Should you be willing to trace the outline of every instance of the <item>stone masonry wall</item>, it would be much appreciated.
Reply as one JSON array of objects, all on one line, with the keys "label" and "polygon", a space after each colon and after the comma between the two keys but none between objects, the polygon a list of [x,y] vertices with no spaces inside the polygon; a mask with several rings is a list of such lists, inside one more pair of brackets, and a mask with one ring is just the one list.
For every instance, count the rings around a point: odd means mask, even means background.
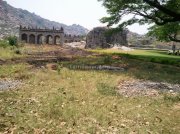
[{"label": "stone masonry wall", "polygon": [[120,31],[116,33],[110,34],[112,35],[107,35],[108,30],[111,30],[106,27],[99,27],[95,28],[87,34],[86,40],[86,44],[85,48],[93,48],[91,49],[100,48],[109,48],[113,45],[115,44],[122,45],[127,45],[127,36],[126,31]]}]

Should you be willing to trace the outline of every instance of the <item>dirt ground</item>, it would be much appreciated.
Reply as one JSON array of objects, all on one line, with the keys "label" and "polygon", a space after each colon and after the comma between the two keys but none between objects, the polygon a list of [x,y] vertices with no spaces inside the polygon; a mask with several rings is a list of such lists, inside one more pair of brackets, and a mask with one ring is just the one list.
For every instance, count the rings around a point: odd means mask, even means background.
[{"label": "dirt ground", "polygon": [[118,85],[118,93],[127,97],[138,96],[149,96],[153,97],[154,95],[154,97],[159,95],[159,93],[166,92],[174,93],[179,92],[180,92],[180,84],[172,84],[168,83],[156,82],[141,80],[130,80],[128,81],[120,81]]},{"label": "dirt ground", "polygon": [[52,45],[48,45],[38,46],[38,47],[34,45],[25,45],[25,46],[21,51],[24,56],[20,58],[14,58],[6,60],[0,59],[0,65],[7,64],[25,63],[24,62],[38,66],[45,63],[49,63],[63,61],[68,61],[72,60],[76,57],[84,57],[89,56],[94,54],[91,52],[89,52],[79,48],[75,48],[68,46],[67,45],[62,47],[63,46]]},{"label": "dirt ground", "polygon": [[17,80],[5,79],[1,80],[0,78],[0,91],[8,90],[11,89],[15,89],[21,86],[22,85],[21,81]]}]

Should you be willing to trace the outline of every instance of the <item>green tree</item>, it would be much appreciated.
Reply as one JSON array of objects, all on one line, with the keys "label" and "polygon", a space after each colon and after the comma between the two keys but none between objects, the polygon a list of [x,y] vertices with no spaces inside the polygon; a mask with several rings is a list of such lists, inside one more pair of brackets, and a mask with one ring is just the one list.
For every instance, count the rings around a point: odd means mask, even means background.
[{"label": "green tree", "polygon": [[173,22],[172,24],[172,22],[161,26],[155,25],[149,28],[150,31],[149,31],[148,35],[156,37],[157,39],[161,41],[165,41],[170,42],[168,41],[180,42],[180,40],[178,38],[180,30],[180,26],[178,22]]},{"label": "green tree", "polygon": [[[147,23],[150,24],[154,24],[154,25],[151,29],[151,35],[152,33],[156,35],[158,39],[169,41],[169,40],[176,41],[180,41],[177,37],[179,31],[180,13],[180,0],[97,0],[103,2],[103,6],[107,9],[107,13],[109,14],[109,17],[102,17],[101,22],[105,23],[109,23],[106,25],[111,26],[115,24],[119,24],[117,28],[123,28],[129,25],[131,25],[135,23],[143,24]],[[122,18],[127,15],[128,15],[131,14],[132,16],[129,20],[125,21],[122,21]],[[162,32],[159,31],[162,30],[166,30]],[[171,28],[172,27],[175,29],[171,30]],[[170,35],[169,33],[167,34],[168,31],[170,31]],[[158,34],[154,33],[158,32]],[[160,34],[165,34],[163,35]]]}]

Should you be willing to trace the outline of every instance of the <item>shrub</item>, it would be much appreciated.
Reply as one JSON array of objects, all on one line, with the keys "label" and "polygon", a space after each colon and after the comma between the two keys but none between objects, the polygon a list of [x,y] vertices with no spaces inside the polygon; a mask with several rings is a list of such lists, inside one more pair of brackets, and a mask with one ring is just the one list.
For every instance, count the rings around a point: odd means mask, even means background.
[{"label": "shrub", "polygon": [[103,61],[105,65],[106,64],[111,64],[112,63],[112,59],[111,56],[105,56]]},{"label": "shrub", "polygon": [[0,47],[6,48],[6,46],[7,48],[9,44],[8,43],[6,40],[0,40]]},{"label": "shrub", "polygon": [[151,58],[150,61],[151,62],[155,62],[156,61],[155,58]]},{"label": "shrub", "polygon": [[22,54],[20,50],[18,49],[16,49],[15,52],[15,54]]},{"label": "shrub", "polygon": [[161,64],[170,64],[170,61],[167,59],[165,59],[161,61]]},{"label": "shrub", "polygon": [[11,46],[17,46],[18,44],[17,37],[15,36],[10,36],[7,38],[9,42],[10,47]]},{"label": "shrub", "polygon": [[59,62],[57,64],[57,71],[59,75],[63,67],[63,64]]}]

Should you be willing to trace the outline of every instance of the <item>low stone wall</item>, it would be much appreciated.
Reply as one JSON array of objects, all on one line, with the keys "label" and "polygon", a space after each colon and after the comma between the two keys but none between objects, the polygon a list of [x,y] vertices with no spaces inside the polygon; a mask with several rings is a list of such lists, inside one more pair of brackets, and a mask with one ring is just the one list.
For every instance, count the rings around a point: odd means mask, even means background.
[{"label": "low stone wall", "polygon": [[70,66],[65,66],[70,69],[83,70],[105,70],[120,71],[125,71],[125,69],[121,67],[108,66],[102,65],[68,65]]}]

